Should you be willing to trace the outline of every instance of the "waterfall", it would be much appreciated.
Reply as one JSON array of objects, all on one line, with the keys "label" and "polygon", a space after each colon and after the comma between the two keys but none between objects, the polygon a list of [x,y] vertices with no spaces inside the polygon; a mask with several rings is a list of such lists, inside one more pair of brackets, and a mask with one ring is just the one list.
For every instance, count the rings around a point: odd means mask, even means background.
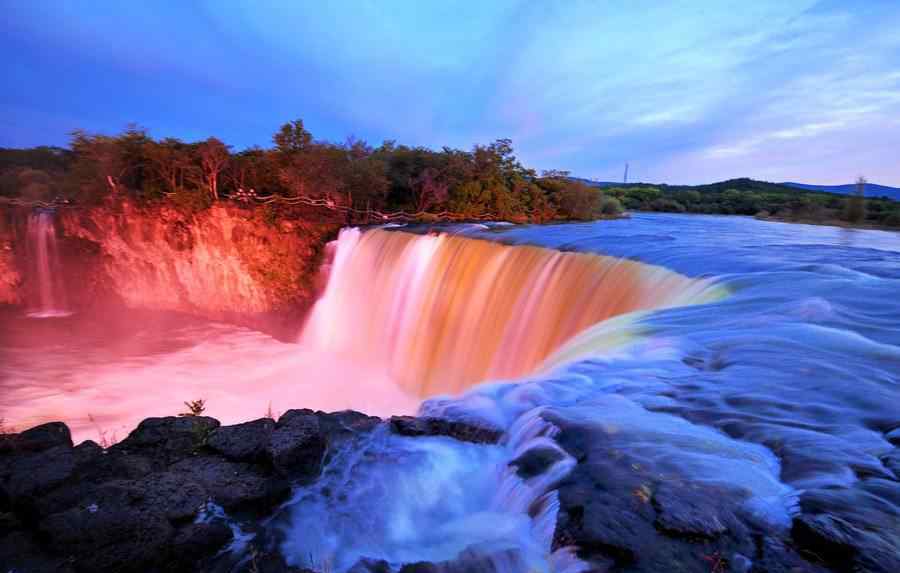
[{"label": "waterfall", "polygon": [[26,300],[29,316],[37,318],[69,316],[66,294],[63,282],[53,212],[45,209],[30,213],[27,224],[27,240],[26,247],[29,283],[26,295]]},{"label": "waterfall", "polygon": [[345,229],[339,235],[325,291],[315,306],[301,336],[301,342],[311,348],[346,354],[381,366],[411,394],[421,397],[443,394],[458,394],[474,384],[488,380],[517,378],[535,372],[546,358],[583,330],[612,317],[637,311],[709,301],[717,295],[706,281],[691,279],[663,268],[618,258],[524,246],[508,246],[488,241],[449,235],[418,235],[396,231]]}]

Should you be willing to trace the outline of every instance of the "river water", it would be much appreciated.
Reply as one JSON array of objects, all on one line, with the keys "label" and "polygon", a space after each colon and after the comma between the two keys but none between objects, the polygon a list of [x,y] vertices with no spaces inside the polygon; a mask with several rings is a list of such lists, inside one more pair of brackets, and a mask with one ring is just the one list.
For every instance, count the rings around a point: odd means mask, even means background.
[{"label": "river water", "polygon": [[[185,400],[206,399],[209,414],[229,424],[300,406],[329,410],[352,408],[378,415],[423,412],[487,422],[508,430],[500,446],[463,445],[441,438],[413,440],[379,432],[334,453],[320,483],[299,489],[269,527],[290,564],[344,571],[363,556],[397,562],[450,559],[464,550],[518,551],[509,569],[579,570],[568,552],[549,553],[556,508],[553,485],[575,463],[565,455],[543,475],[525,481],[506,470],[506,463],[531,447],[553,447],[554,428],[539,413],[609,430],[617,446],[661,473],[700,483],[722,483],[745,490],[748,510],[774,530],[787,529],[802,497],[829,501],[835,511],[877,512],[876,520],[900,519],[897,467],[886,462],[900,439],[900,236],[895,233],[776,223],[736,217],[639,214],[624,220],[544,226],[458,226],[455,238],[381,231],[345,231],[335,245],[329,284],[297,343],[281,342],[252,330],[183,317],[145,313],[36,319],[10,311],[0,318],[0,412],[6,424],[22,428],[50,419],[69,422],[77,438],[115,441],[146,416],[179,413]],[[495,244],[543,246],[553,250],[499,246]]]}]

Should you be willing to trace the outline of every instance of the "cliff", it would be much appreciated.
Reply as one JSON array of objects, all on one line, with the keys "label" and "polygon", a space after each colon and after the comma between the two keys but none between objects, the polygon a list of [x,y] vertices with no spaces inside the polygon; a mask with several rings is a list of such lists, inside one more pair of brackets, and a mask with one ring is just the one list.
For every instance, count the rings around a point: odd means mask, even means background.
[{"label": "cliff", "polygon": [[[125,199],[89,208],[62,208],[55,217],[68,300],[75,310],[110,303],[131,307],[182,312],[207,318],[244,323],[279,334],[289,323],[294,334],[299,317],[314,299],[320,257],[324,244],[337,233],[338,226],[332,223],[317,223],[301,220],[280,220],[266,216],[265,211],[233,205],[218,205],[194,214],[164,206],[141,207]],[[12,213],[7,218],[12,231],[5,241],[0,233],[0,302],[24,299],[31,278],[20,270],[27,268],[24,249],[26,212]]]},{"label": "cliff", "polygon": [[0,305],[5,304],[15,304],[20,301],[19,294],[19,287],[21,280],[20,274],[17,270],[13,248],[13,229],[9,220],[0,213]]}]

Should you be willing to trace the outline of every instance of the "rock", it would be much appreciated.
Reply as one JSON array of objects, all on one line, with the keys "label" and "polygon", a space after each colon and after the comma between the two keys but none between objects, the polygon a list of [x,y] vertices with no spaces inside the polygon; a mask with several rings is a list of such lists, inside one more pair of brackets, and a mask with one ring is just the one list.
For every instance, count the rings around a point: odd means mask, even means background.
[{"label": "rock", "polygon": [[57,573],[73,573],[73,569],[65,557],[49,555],[46,550],[38,545],[29,535],[21,531],[15,531],[8,534],[0,535],[0,571],[14,573],[50,572]]},{"label": "rock", "polygon": [[517,468],[517,475],[523,479],[527,479],[543,473],[553,465],[564,457],[563,453],[558,449],[550,447],[536,447],[529,450],[508,464]]},{"label": "rock", "polygon": [[102,503],[73,508],[51,516],[41,522],[40,528],[57,554],[70,556],[77,571],[131,571],[140,572],[150,570],[164,558],[173,529],[163,513],[155,510],[139,511],[128,503],[128,491],[116,492],[108,491]]},{"label": "rock", "polygon": [[200,509],[205,503],[208,495],[205,489],[195,481],[173,472],[164,472],[150,475],[134,483],[137,491],[141,492],[141,502],[160,511],[172,522],[187,520],[196,516]]},{"label": "rock", "polygon": [[900,481],[900,448],[895,448],[882,457],[881,460],[884,466],[894,474],[896,480]]},{"label": "rock", "polygon": [[819,557],[831,568],[844,568],[849,563],[855,563],[854,570],[875,573],[887,573],[900,571],[900,556],[897,549],[872,533],[861,530],[845,520],[833,515],[823,514],[812,515],[804,514],[794,519],[791,534],[794,541],[799,548]]},{"label": "rock", "polygon": [[711,537],[724,533],[727,528],[719,514],[717,506],[725,496],[723,492],[704,489],[697,490],[684,487],[674,487],[663,483],[653,495],[652,500],[654,506],[657,510],[656,526],[667,532],[682,535],[696,535]]},{"label": "rock", "polygon": [[347,571],[347,573],[392,573],[390,565],[387,561],[366,558],[362,558]]},{"label": "rock", "polygon": [[73,444],[69,429],[63,422],[52,422],[37,426],[7,438],[7,443],[17,451],[34,452],[40,452],[57,447],[62,446],[71,448]]},{"label": "rock", "polygon": [[218,421],[210,417],[196,416],[170,417],[161,418],[148,418],[142,421],[136,429],[130,433],[128,437],[110,448],[117,451],[137,452],[152,458],[159,463],[169,464],[195,453],[205,444],[211,432],[220,425]]},{"label": "rock", "polygon": [[887,440],[897,447],[900,447],[900,427],[898,427],[888,432],[887,432],[885,436]]},{"label": "rock", "polygon": [[294,478],[306,478],[315,477],[320,473],[326,447],[326,441],[319,424],[319,419],[315,413],[309,410],[288,410],[279,420],[270,438],[268,449],[273,465],[282,475]]},{"label": "rock", "polygon": [[233,462],[214,456],[199,456],[186,459],[171,466],[170,471],[177,476],[174,480],[190,480],[198,483],[215,502],[226,510],[244,509],[259,512],[267,511],[286,497],[290,490],[289,483],[279,476],[269,475],[264,469],[247,463]]},{"label": "rock", "polygon": [[453,421],[440,418],[425,418],[406,416],[395,416],[389,419],[391,430],[395,433],[406,436],[414,437],[421,436],[446,436],[461,441],[486,444],[498,443],[503,434],[500,430],[492,428],[460,421]]},{"label": "rock", "polygon": [[76,455],[70,446],[62,445],[51,449],[33,453],[28,453],[15,456],[9,463],[7,477],[4,481],[3,488],[14,506],[23,502],[32,497],[46,492],[64,483],[73,473],[76,463]]},{"label": "rock", "polygon": [[614,558],[619,562],[633,562],[646,546],[654,540],[654,530],[651,522],[638,514],[628,511],[622,511],[621,503],[603,495],[595,495],[585,506],[582,521],[581,534],[577,540],[578,546],[594,549]]},{"label": "rock", "polygon": [[271,435],[275,428],[275,421],[265,418],[231,426],[225,426],[217,428],[211,432],[206,445],[228,458],[235,461],[259,461],[267,458],[270,439]]},{"label": "rock", "polygon": [[[174,556],[187,556],[194,566],[197,562],[206,557],[214,554],[233,539],[233,531],[226,525],[219,522],[209,523],[190,523],[178,530],[171,543]],[[178,563],[183,569],[187,565],[182,558]],[[186,570],[196,571],[203,570],[193,566]]]}]

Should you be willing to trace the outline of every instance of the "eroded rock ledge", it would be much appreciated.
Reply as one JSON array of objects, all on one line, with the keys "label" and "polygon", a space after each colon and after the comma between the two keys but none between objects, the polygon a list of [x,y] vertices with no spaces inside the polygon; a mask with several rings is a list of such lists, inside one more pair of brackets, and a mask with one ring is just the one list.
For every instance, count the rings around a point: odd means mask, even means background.
[{"label": "eroded rock ledge", "polygon": [[[55,421],[15,434],[0,435],[0,561],[3,571],[39,572],[154,571],[209,571],[208,560],[231,542],[233,531],[223,522],[198,519],[211,503],[232,515],[264,517],[289,496],[292,484],[313,481],[320,473],[332,445],[385,424],[395,433],[410,436],[440,435],[479,443],[497,442],[501,432],[456,422],[406,417],[383,420],[353,411],[327,413],[305,410],[289,410],[276,421],[266,418],[231,426],[222,426],[213,418],[203,416],[147,418],[126,439],[106,449],[89,440],[74,447],[67,425]],[[253,565],[259,571],[293,571],[276,555],[262,555]]]}]

